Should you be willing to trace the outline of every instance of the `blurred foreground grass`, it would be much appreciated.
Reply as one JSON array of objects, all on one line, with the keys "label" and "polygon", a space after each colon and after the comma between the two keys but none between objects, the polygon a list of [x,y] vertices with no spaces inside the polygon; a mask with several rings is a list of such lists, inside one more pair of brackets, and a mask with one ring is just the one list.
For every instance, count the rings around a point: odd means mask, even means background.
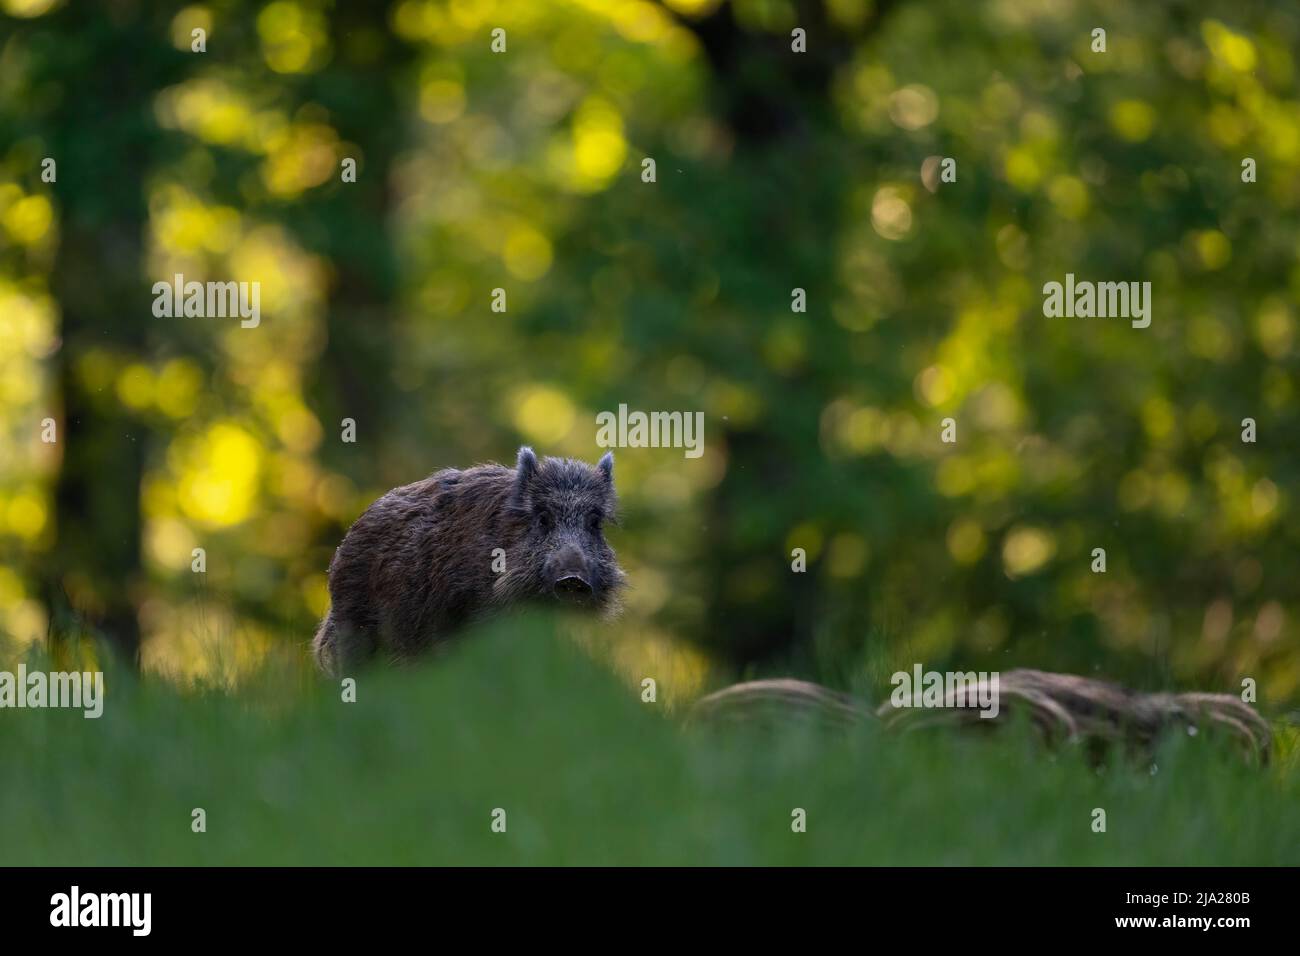
[{"label": "blurred foreground grass", "polygon": [[[870,727],[848,738],[798,726],[777,734],[685,732],[661,704],[651,704],[544,621],[502,621],[425,667],[402,671],[377,669],[360,677],[356,704],[342,703],[337,685],[271,670],[238,691],[183,692],[166,683],[110,673],[103,717],[87,721],[79,711],[1,710],[0,864],[903,864],[1294,865],[1300,862],[1300,776],[1293,749],[1266,771],[1253,770],[1199,739],[1173,739],[1151,768],[1122,766],[1092,772],[1076,752],[1050,756],[1022,731],[986,741],[943,734],[891,736]],[[507,810],[507,833],[490,832],[492,810]],[[807,810],[807,833],[791,832],[791,810]],[[206,810],[207,833],[191,833],[191,810]],[[1095,807],[1106,809],[1108,833],[1093,833]]]}]

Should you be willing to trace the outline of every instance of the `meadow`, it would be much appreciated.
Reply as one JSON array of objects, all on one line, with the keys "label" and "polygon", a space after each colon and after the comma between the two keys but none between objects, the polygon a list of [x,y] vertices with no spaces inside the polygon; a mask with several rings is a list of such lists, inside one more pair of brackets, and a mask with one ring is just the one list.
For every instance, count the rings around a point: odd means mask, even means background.
[{"label": "meadow", "polygon": [[[0,865],[507,865],[961,865],[1295,865],[1300,862],[1300,776],[1293,727],[1278,721],[1274,759],[1260,770],[1203,738],[1170,738],[1151,765],[1120,760],[1092,769],[1077,749],[1048,752],[1025,727],[978,739],[948,732],[889,733],[874,725],[843,733],[812,725],[706,728],[689,724],[684,707],[642,701],[642,690],[550,620],[513,617],[469,636],[437,660],[405,669],[374,668],[359,675],[351,703],[339,687],[286,659],[272,660],[235,688],[190,687],[110,669],[102,718],[89,720],[72,710],[5,711],[0,753],[7,784],[0,792]],[[1106,810],[1106,833],[1093,832],[1095,808]],[[794,809],[806,812],[806,832],[792,832]],[[505,832],[493,832],[493,813],[504,809]],[[193,832],[197,808],[204,810],[205,832]]]}]

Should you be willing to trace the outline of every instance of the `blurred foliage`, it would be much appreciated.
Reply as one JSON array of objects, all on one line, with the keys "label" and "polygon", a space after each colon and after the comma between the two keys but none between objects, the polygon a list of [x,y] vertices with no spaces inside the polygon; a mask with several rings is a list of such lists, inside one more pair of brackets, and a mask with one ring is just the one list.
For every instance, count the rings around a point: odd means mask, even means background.
[{"label": "blurred foliage", "polygon": [[[1273,3],[806,0],[402,0],[388,4],[225,0],[193,5],[0,0],[0,625],[20,646],[79,627],[99,628],[151,672],[234,679],[278,648],[299,653],[328,602],[324,569],[347,524],[381,492],[445,466],[509,459],[518,443],[593,460],[597,412],[618,408],[705,412],[705,454],[630,448],[617,454],[626,523],[611,536],[631,576],[624,667],[673,666],[680,693],[739,672],[802,672],[842,684],[901,665],[1040,666],[1101,672],[1140,683],[1233,688],[1253,676],[1267,705],[1300,698],[1296,299],[1300,289],[1300,9]],[[1043,318],[1041,286],[1070,272],[1085,280],[1152,281],[1153,322]],[[149,287],[179,272],[190,280],[260,281],[263,322],[153,317]],[[957,182],[938,181],[938,158],[957,158]],[[791,548],[807,549],[808,572],[791,573]],[[808,53],[791,53],[792,28],[807,29]],[[1239,440],[1244,417],[1258,421],[1258,443]],[[947,416],[959,422],[955,445],[938,440]],[[1241,182],[1242,158],[1257,160],[1258,182]],[[39,440],[46,417],[61,428],[56,445]],[[42,158],[57,160],[58,182],[41,181]],[[206,574],[191,573],[193,548],[207,550]],[[1095,547],[1107,550],[1106,574],[1090,571]],[[643,158],[656,159],[657,182],[642,182]],[[343,418],[356,420],[357,442],[341,441]],[[1107,52],[1090,49],[1097,26],[1107,29]],[[493,29],[506,30],[507,52],[491,51]],[[807,312],[791,311],[793,289],[806,290]],[[206,52],[191,52],[193,29],[206,30]]]}]

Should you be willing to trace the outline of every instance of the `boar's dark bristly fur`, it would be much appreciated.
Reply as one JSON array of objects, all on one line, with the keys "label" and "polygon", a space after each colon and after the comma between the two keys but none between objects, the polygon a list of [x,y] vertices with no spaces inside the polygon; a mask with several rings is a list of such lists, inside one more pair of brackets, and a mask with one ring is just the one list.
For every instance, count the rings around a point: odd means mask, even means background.
[{"label": "boar's dark bristly fur", "polygon": [[331,607],[312,642],[316,660],[325,672],[340,676],[377,653],[395,661],[412,658],[489,610],[531,601],[567,604],[605,612],[615,611],[624,576],[603,534],[603,525],[616,519],[612,453],[606,453],[595,467],[572,459],[538,458],[528,447],[520,448],[514,470],[497,464],[439,471],[425,479],[390,491],[370,506],[353,525],[335,553],[328,572]]}]

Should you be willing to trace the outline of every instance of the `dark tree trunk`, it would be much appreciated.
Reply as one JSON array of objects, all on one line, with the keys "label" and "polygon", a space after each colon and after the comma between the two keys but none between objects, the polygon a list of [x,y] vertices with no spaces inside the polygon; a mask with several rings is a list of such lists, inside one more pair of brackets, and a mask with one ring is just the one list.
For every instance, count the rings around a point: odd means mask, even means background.
[{"label": "dark tree trunk", "polygon": [[[323,202],[305,210],[305,220],[289,223],[304,244],[328,256],[336,270],[326,316],[328,335],[326,348],[313,374],[326,436],[325,457],[364,450],[363,460],[347,462],[351,474],[364,474],[367,467],[378,473],[382,465],[373,438],[390,431],[394,399],[391,373],[396,336],[394,302],[398,293],[398,269],[391,242],[392,168],[407,138],[411,103],[401,103],[397,92],[414,57],[412,50],[391,35],[386,4],[378,3],[340,9],[331,19],[338,59],[331,67],[330,88],[311,91],[316,99],[329,109],[332,122],[344,141],[365,143],[354,183],[344,183]],[[357,445],[340,446],[338,438],[343,417],[357,421]]]},{"label": "dark tree trunk", "polygon": [[83,362],[97,350],[116,368],[145,356],[152,318],[149,284],[143,274],[142,248],[147,217],[144,187],[161,135],[152,116],[154,94],[181,75],[182,54],[161,43],[170,14],[130,4],[88,8],[74,4],[32,25],[32,44],[43,46],[46,55],[36,59],[47,73],[34,79],[44,98],[33,120],[57,164],[58,178],[52,189],[61,214],[59,245],[51,284],[61,310],[61,344],[54,359],[61,463],[54,490],[54,539],[45,561],[43,586],[50,615],[52,643],[56,652],[70,636],[88,631],[101,633],[130,665],[138,665],[140,638],[137,605],[141,580],[141,481],[150,442],[146,423],[119,403],[111,383],[87,378]]},{"label": "dark tree trunk", "polygon": [[[130,223],[119,218],[113,229],[65,229],[56,266],[55,291],[62,308],[62,342],[57,357],[57,381],[62,407],[60,445],[64,453],[54,492],[56,535],[49,556],[48,594],[52,638],[60,643],[83,622],[98,628],[127,662],[137,661],[140,636],[134,601],[140,573],[140,489],[147,439],[145,429],[110,395],[96,389],[79,374],[77,361],[98,346],[120,355],[135,355],[141,345],[140,332],[130,318],[115,323],[112,317],[148,306],[130,294],[130,285],[139,268],[139,239],[143,218]],[[105,277],[102,286],[89,277]]]},{"label": "dark tree trunk", "polygon": [[[711,587],[705,645],[734,671],[810,654],[818,607],[815,575],[792,573],[781,541],[765,541],[759,547],[733,523],[753,511],[756,495],[783,502],[801,493],[799,477],[793,470],[797,454],[763,432],[727,432],[728,469],[709,501],[708,562]],[[736,145],[734,162],[754,167],[777,161],[787,165],[813,161],[810,129],[831,124],[830,86],[839,67],[848,62],[864,37],[877,29],[892,0],[879,1],[870,20],[851,33],[827,23],[823,1],[796,3],[796,24],[806,31],[807,53],[792,52],[790,32],[750,32],[736,24],[730,4],[723,4],[703,19],[678,18],[698,36],[713,73],[713,110],[732,133]],[[791,177],[792,192],[782,192],[783,202],[825,210],[828,187],[825,171],[806,169]],[[766,586],[748,596],[734,586],[736,577],[760,578]],[[773,283],[772,302],[789,294]],[[829,282],[832,271],[824,266],[818,269]],[[756,564],[755,551],[764,552]]]}]

